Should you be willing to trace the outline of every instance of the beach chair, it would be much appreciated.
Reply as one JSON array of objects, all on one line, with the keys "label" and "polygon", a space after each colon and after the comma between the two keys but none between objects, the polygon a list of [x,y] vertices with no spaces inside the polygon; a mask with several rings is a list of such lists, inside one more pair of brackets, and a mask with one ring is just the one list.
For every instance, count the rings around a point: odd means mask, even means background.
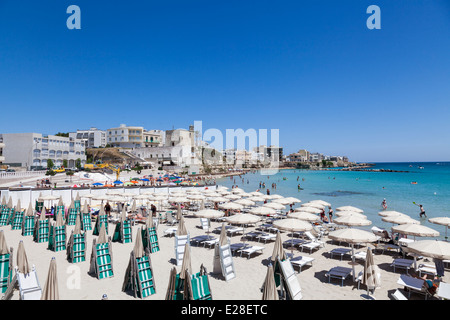
[{"label": "beach chair", "polygon": [[242,233],[243,235],[244,229],[241,227],[232,227],[228,229],[227,230],[227,234],[230,236],[234,236],[235,234]]},{"label": "beach chair", "polygon": [[43,208],[44,202],[42,201],[36,200],[35,203],[35,211],[37,212],[41,212],[42,208]]},{"label": "beach chair", "polygon": [[235,269],[232,257],[232,253],[230,248],[230,244],[228,244],[221,246],[217,244],[219,252],[220,262],[223,277],[227,282],[235,278],[236,276]]},{"label": "beach chair", "polygon": [[22,211],[18,210],[20,211],[15,211],[12,221],[11,225],[11,229],[14,230],[21,230],[23,225],[24,211]]},{"label": "beach chair", "polygon": [[178,223],[178,221],[173,217],[172,212],[173,211],[167,211],[166,214],[166,224],[172,225],[172,226]]},{"label": "beach chair", "polygon": [[203,241],[203,245],[206,249],[206,247],[211,248],[213,248],[216,244],[217,243],[219,242],[219,239],[214,237],[212,237],[208,240]]},{"label": "beach chair", "polygon": [[249,259],[250,258],[252,254],[259,252],[259,253],[263,253],[264,247],[258,246],[246,246],[246,247],[239,250],[237,251],[239,252],[241,257],[243,256],[241,255],[247,255],[247,259]]},{"label": "beach chair", "polygon": [[30,236],[34,234],[35,224],[35,217],[33,216],[24,216],[22,228],[22,236]]},{"label": "beach chair", "polygon": [[128,219],[123,220],[121,219],[116,225],[112,240],[113,242],[130,243],[132,242],[132,232],[131,221],[132,220]]},{"label": "beach chair", "polygon": [[0,291],[2,294],[6,292],[13,278],[13,248],[11,247],[8,253],[7,253],[0,255]]},{"label": "beach chair", "polygon": [[13,208],[5,207],[1,209],[0,214],[0,226],[6,226],[10,220],[10,216],[11,214],[14,210]]},{"label": "beach chair", "polygon": [[332,278],[341,280],[341,288],[343,285],[343,283],[346,278],[352,273],[352,269],[350,268],[343,267],[337,266],[339,267],[334,267],[329,270],[325,275],[329,279],[329,283],[330,283]]},{"label": "beach chair", "polygon": [[134,294],[134,297],[138,297],[142,299],[147,297],[156,293],[156,288],[155,286],[153,269],[151,264],[150,253],[147,247],[144,255],[139,258],[135,256],[134,249],[130,255],[130,261],[126,271],[125,279],[123,284],[122,291],[132,290]]},{"label": "beach chair", "polygon": [[164,235],[166,236],[170,236],[168,237],[175,235],[177,231],[177,227],[173,227],[169,228],[164,231]]},{"label": "beach chair", "polygon": [[144,249],[148,248],[150,253],[152,253],[156,252],[160,250],[157,233],[155,227],[151,227],[153,228],[143,228],[142,231],[142,238]]},{"label": "beach chair", "polygon": [[96,220],[92,234],[95,235],[99,235],[99,232],[102,224],[106,225],[105,226],[106,234],[108,234],[108,217],[105,213],[105,215],[101,214],[103,215],[98,215]]},{"label": "beach chair", "polygon": [[52,225],[50,228],[50,233],[49,238],[48,249],[56,252],[64,250],[66,250],[66,226],[64,225],[60,226]]},{"label": "beach chair", "polygon": [[27,274],[20,273],[17,266],[15,269],[15,280],[11,283],[12,285],[16,279],[19,288],[20,300],[40,300],[42,293],[42,289],[39,282],[36,270],[34,264],[31,271]]},{"label": "beach chair", "polygon": [[190,242],[190,238],[188,233],[187,235],[175,235],[175,247],[176,265],[181,267],[184,256],[185,246],[185,244]]},{"label": "beach chair", "polygon": [[211,288],[207,274],[206,269],[202,264],[200,268],[200,272],[197,273],[190,276],[189,272],[186,272],[187,276],[190,281],[186,282],[186,288],[189,294],[189,300],[212,300]]},{"label": "beach chair", "polygon": [[391,265],[394,269],[394,273],[397,267],[398,268],[402,268],[406,270],[406,274],[412,266],[414,262],[413,260],[408,259],[404,259],[398,258],[400,259],[394,259],[394,260]]},{"label": "beach chair", "polygon": [[268,241],[274,241],[276,238],[276,234],[268,233],[261,233],[255,238],[260,242],[268,243],[266,242]]},{"label": "beach chair", "polygon": [[437,274],[437,271],[435,265],[427,264],[419,264],[417,271],[419,272],[419,276],[422,277],[422,273],[427,274],[434,276],[438,275]]},{"label": "beach chair", "polygon": [[293,267],[298,267],[299,269],[299,274],[301,271],[303,266],[310,264],[312,267],[312,263],[315,259],[311,257],[301,256],[300,256],[290,259],[290,261]]},{"label": "beach chair", "polygon": [[323,241],[319,241],[311,232],[304,232],[305,237],[310,241],[300,244],[301,252],[305,248],[310,250],[310,253],[312,253],[312,250],[325,246],[325,244]]},{"label": "beach chair", "polygon": [[92,229],[92,222],[90,213],[81,213],[81,227],[83,231],[93,230]]},{"label": "beach chair", "polygon": [[111,239],[112,238],[108,237],[108,241],[104,243],[96,243],[96,239],[93,240],[93,244],[91,256],[90,267],[90,271],[89,271],[92,275],[96,276],[99,280],[114,276],[113,267],[113,259],[112,252]]},{"label": "beach chair", "polygon": [[50,229],[50,222],[48,218],[46,219],[36,219],[35,224],[35,226],[33,236],[33,241],[37,242],[38,243],[47,242],[49,241]]},{"label": "beach chair", "polygon": [[352,250],[351,248],[335,248],[330,251],[329,250],[330,258],[332,258],[336,255],[340,256],[340,260],[342,261],[343,257],[344,256],[349,254]]},{"label": "beach chair", "polygon": [[425,284],[425,280],[417,278],[407,275],[400,275],[399,280],[398,278],[397,284],[403,286],[408,293],[408,299],[410,298],[411,292],[413,292],[425,295],[425,299],[426,301],[429,296],[431,297],[432,295],[429,291]]},{"label": "beach chair", "polygon": [[295,272],[291,263],[289,259],[282,261],[277,256],[277,265],[281,270],[281,283],[286,293],[286,300],[301,300],[302,298],[301,287]]},{"label": "beach chair", "polygon": [[408,299],[398,288],[392,295],[392,297],[396,300],[408,300]]},{"label": "beach chair", "polygon": [[210,222],[209,219],[205,218],[200,218],[201,226],[203,230],[209,230],[210,226]]},{"label": "beach chair", "polygon": [[75,225],[78,212],[78,210],[74,207],[69,207],[68,213],[67,215],[66,224],[70,226]]},{"label": "beach chair", "polygon": [[82,262],[86,261],[86,247],[87,249],[86,240],[86,234],[84,233],[74,234],[72,230],[71,235],[67,244],[67,250],[66,248],[67,256],[67,260],[72,263],[75,263]]}]

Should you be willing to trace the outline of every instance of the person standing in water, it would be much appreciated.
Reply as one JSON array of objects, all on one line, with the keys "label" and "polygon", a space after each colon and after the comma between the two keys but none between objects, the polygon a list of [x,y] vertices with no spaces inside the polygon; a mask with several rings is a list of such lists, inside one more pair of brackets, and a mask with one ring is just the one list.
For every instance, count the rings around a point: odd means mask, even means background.
[{"label": "person standing in water", "polygon": [[383,199],[382,204],[381,203],[383,210],[385,210],[387,209],[387,204],[386,199]]},{"label": "person standing in water", "polygon": [[421,204],[418,204],[418,205],[420,209],[420,213],[419,214],[421,219],[423,216],[427,217],[427,216],[423,207]]}]

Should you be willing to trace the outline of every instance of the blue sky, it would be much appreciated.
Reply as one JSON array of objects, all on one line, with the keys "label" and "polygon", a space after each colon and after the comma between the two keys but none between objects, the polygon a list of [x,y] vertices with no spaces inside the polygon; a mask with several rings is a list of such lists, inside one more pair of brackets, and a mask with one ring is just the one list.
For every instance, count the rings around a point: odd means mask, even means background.
[{"label": "blue sky", "polygon": [[[203,121],[203,129],[216,128],[224,132],[228,129],[280,129],[280,143],[288,153],[303,149],[333,155],[346,155],[355,161],[450,161],[450,3],[445,0],[387,1],[383,0],[247,1],[192,0],[188,1],[105,1],[63,0],[21,1],[0,0],[0,132],[40,132],[49,134],[96,127],[106,129],[120,124],[141,125],[148,129],[186,128],[196,120]],[[68,30],[66,8],[73,3],[81,8],[81,30]],[[368,30],[366,8],[373,3],[381,8],[381,30]]]}]

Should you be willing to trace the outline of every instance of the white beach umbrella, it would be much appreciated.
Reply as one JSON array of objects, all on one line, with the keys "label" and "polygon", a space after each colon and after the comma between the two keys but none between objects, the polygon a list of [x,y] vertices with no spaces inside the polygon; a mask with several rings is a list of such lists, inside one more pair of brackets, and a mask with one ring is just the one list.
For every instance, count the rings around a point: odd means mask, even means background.
[{"label": "white beach umbrella", "polygon": [[244,190],[240,188],[234,188],[230,191],[234,194],[245,193],[245,190]]},{"label": "white beach umbrella", "polygon": [[301,203],[301,200],[297,198],[293,197],[286,197],[285,199],[289,201],[289,203],[287,204]]},{"label": "white beach umbrella", "polygon": [[322,209],[317,208],[313,207],[299,207],[294,209],[294,212],[307,212],[315,214],[318,214],[322,212]]},{"label": "white beach umbrella", "polygon": [[101,201],[105,200],[109,200],[111,197],[107,195],[99,195],[95,196],[91,199],[97,200],[101,200]]},{"label": "white beach umbrella", "polygon": [[367,226],[373,223],[369,220],[357,216],[349,215],[345,215],[334,219],[334,223],[339,224],[337,225],[356,226]]},{"label": "white beach umbrella", "polygon": [[301,207],[310,207],[320,209],[324,209],[325,207],[325,206],[319,203],[316,203],[309,202],[301,204]]},{"label": "white beach umbrella", "polygon": [[288,205],[293,203],[288,199],[286,198],[279,198],[281,199],[276,199],[272,200],[271,204],[272,203],[278,203],[284,205]]},{"label": "white beach umbrella", "polygon": [[372,233],[367,231],[354,228],[347,228],[329,232],[328,237],[333,240],[343,241],[351,244],[352,248],[352,259],[353,277],[353,281],[355,281],[355,271],[354,244],[364,243],[368,243],[377,241],[378,239],[376,235]]},{"label": "white beach umbrella", "polygon": [[247,193],[252,196],[263,196],[264,194],[258,191],[255,191]]},{"label": "white beach umbrella", "polygon": [[259,215],[272,215],[276,214],[276,210],[272,208],[260,206],[261,207],[256,207],[249,210],[249,213]]},{"label": "white beach umbrella", "polygon": [[185,196],[179,196],[177,197],[170,197],[169,200],[170,202],[177,203],[182,203],[189,202],[189,199]]},{"label": "white beach umbrella", "polygon": [[273,226],[278,229],[292,232],[299,231],[308,231],[312,230],[312,226],[311,223],[297,219],[293,218],[285,218],[287,219],[283,219],[277,220],[273,222]]},{"label": "white beach umbrella", "polygon": [[407,248],[405,248],[407,251],[416,253],[424,256],[442,260],[446,260],[450,259],[450,242],[437,240],[420,240],[409,244]]},{"label": "white beach umbrella", "polygon": [[279,199],[284,198],[284,197],[278,194],[275,194],[271,195],[267,195],[265,196],[267,200],[268,199],[272,200]]},{"label": "white beach umbrella", "polygon": [[430,218],[428,221],[435,224],[442,225],[446,227],[445,239],[447,240],[447,233],[448,229],[450,226],[450,217],[436,217],[434,218]]},{"label": "white beach umbrella", "polygon": [[407,216],[403,214],[399,215],[391,215],[382,218],[382,221],[391,223],[396,224],[420,224],[420,222]]},{"label": "white beach umbrella", "polygon": [[243,205],[244,207],[248,207],[256,205],[254,204],[256,203],[252,201],[247,199],[240,199],[233,202],[236,203]]},{"label": "white beach umbrella", "polygon": [[317,215],[312,213],[306,212],[302,212],[296,211],[298,212],[292,212],[287,215],[289,218],[293,218],[306,221],[316,221],[320,220],[320,217]]},{"label": "white beach umbrella", "polygon": [[230,195],[225,195],[224,198],[226,198],[230,200],[237,200],[243,198],[239,195],[235,194],[228,194]]},{"label": "white beach umbrella", "polygon": [[260,196],[252,196],[248,198],[250,200],[256,202],[262,202],[266,200],[264,197]]},{"label": "white beach umbrella", "polygon": [[228,202],[231,200],[224,197],[218,196],[220,197],[216,197],[209,199],[213,202]]},{"label": "white beach umbrella", "polygon": [[262,219],[258,216],[256,216],[252,214],[248,214],[244,213],[245,214],[238,214],[228,217],[225,218],[225,222],[226,221],[231,224],[237,224],[241,225],[244,229],[243,231],[243,235],[245,235],[245,226],[249,224],[254,224],[260,221]]},{"label": "white beach umbrella", "polygon": [[321,200],[313,200],[308,202],[313,203],[318,203],[326,207],[331,207],[331,204],[325,201]]},{"label": "white beach umbrella", "polygon": [[338,211],[334,214],[336,214],[336,216],[341,217],[350,215],[355,217],[364,218],[362,219],[367,219],[367,216],[360,213],[349,211]]},{"label": "white beach umbrella", "polygon": [[381,211],[377,213],[379,214],[377,215],[384,217],[386,217],[392,215],[406,215],[402,213],[397,211]]},{"label": "white beach umbrella", "polygon": [[394,226],[391,228],[393,232],[395,232],[406,235],[411,235],[415,238],[416,236],[421,237],[435,237],[439,236],[439,232],[433,229],[423,225],[417,224],[400,224],[402,225]]},{"label": "white beach umbrella", "polygon": [[[196,212],[194,212],[194,216],[201,218],[212,219],[216,219],[221,217],[224,216],[224,212],[222,211],[211,209],[203,209],[205,210],[200,210]],[[209,235],[209,222],[208,225],[208,232],[207,232]]]},{"label": "white beach umbrella", "polygon": [[352,211],[360,213],[361,213],[365,212],[363,210],[353,206],[342,206],[335,209],[338,211]]},{"label": "white beach umbrella", "polygon": [[283,210],[285,209],[285,205],[283,205],[279,203],[276,203],[273,202],[269,203],[263,204],[264,207],[267,207],[272,208],[276,210]]},{"label": "white beach umbrella", "polygon": [[232,202],[227,202],[229,203],[224,203],[220,205],[219,204],[219,208],[229,210],[242,210],[243,208],[243,206],[239,204]]}]

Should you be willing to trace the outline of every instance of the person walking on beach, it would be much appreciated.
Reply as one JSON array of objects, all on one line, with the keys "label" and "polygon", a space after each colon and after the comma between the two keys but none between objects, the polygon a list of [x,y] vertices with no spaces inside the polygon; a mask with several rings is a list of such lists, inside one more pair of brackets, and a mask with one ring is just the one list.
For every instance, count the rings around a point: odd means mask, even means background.
[{"label": "person walking on beach", "polygon": [[109,218],[111,215],[111,207],[109,203],[110,202],[107,202],[104,208],[106,214]]},{"label": "person walking on beach", "polygon": [[386,210],[387,208],[387,204],[386,199],[383,199],[382,203],[381,203],[383,210]]},{"label": "person walking on beach", "polygon": [[420,213],[419,214],[421,219],[423,216],[427,217],[427,216],[423,207],[422,204],[415,204],[418,205],[420,209]]},{"label": "person walking on beach", "polygon": [[329,218],[329,222],[332,222],[333,215],[333,211],[331,207],[329,207],[329,213],[328,211]]}]

